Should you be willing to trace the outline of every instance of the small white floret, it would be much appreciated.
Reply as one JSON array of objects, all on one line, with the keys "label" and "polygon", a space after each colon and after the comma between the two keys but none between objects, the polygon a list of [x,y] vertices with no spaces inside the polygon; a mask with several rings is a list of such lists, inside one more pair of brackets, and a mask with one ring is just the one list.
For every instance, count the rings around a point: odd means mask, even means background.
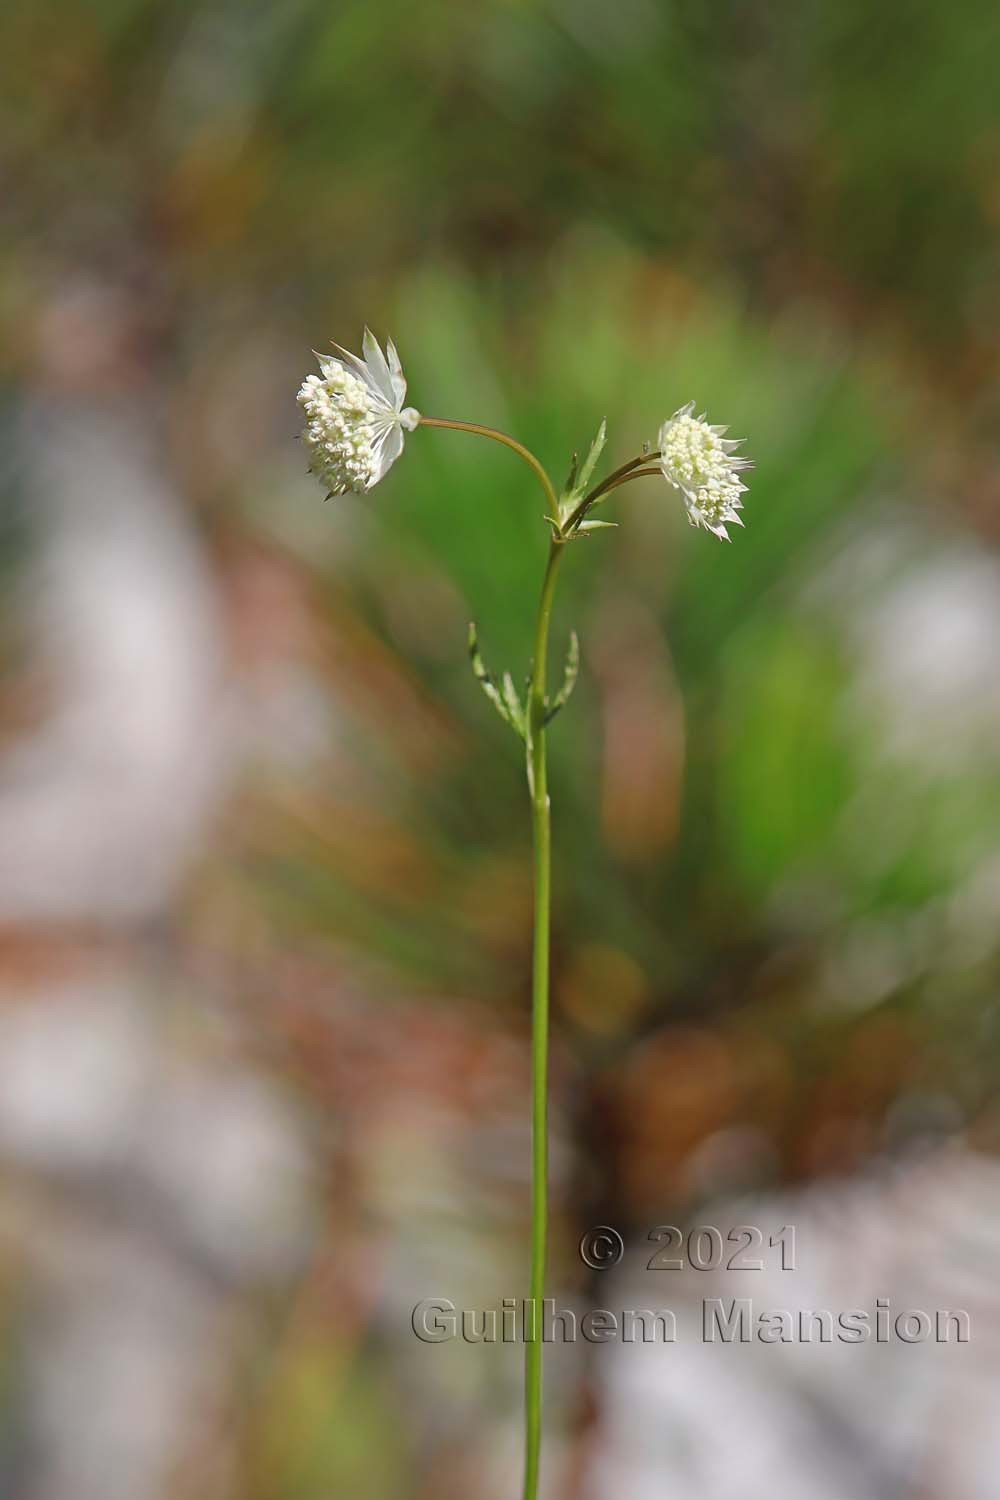
[{"label": "small white floret", "polygon": [[307,376],[296,397],[307,419],[302,437],[309,454],[309,467],[330,494],[363,493],[375,486],[402,451],[404,431],[413,431],[420,419],[417,410],[402,405],[407,389],[395,345],[389,339],[385,354],[369,330],[365,329],[362,359],[335,345],[337,355],[317,355],[321,374]]},{"label": "small white floret", "polygon": [[681,491],[691,525],[704,527],[720,538],[729,540],[726,524],[744,525],[739,513],[742,508],[741,496],[747,488],[739,478],[740,473],[753,466],[747,458],[733,456],[742,440],[725,439],[726,427],[710,426],[703,415],[696,418],[692,415],[695,403],[691,402],[679,410],[661,426],[658,439],[660,468],[668,482]]}]

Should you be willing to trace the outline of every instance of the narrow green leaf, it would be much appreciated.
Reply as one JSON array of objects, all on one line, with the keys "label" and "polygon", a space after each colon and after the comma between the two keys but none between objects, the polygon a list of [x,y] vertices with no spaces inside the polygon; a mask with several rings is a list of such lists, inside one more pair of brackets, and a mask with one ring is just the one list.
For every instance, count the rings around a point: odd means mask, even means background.
[{"label": "narrow green leaf", "polygon": [[545,718],[545,723],[548,724],[566,704],[574,689],[579,671],[579,642],[576,632],[572,632],[567,654],[562,685],[549,706]]},{"label": "narrow green leaf", "polygon": [[505,671],[502,680],[502,696],[508,711],[509,721],[523,736],[525,732],[525,715],[510,673]]},{"label": "narrow green leaf", "polygon": [[591,476],[606,443],[607,437],[607,418],[603,418],[597,433],[575,483],[574,489],[581,496],[587,490]]},{"label": "narrow green leaf", "polygon": [[484,663],[479,649],[477,630],[474,622],[470,622],[468,634],[468,651],[473,673],[484,694],[504,721],[523,739],[526,735],[524,714],[520,704],[509,673],[504,674],[502,694]]}]

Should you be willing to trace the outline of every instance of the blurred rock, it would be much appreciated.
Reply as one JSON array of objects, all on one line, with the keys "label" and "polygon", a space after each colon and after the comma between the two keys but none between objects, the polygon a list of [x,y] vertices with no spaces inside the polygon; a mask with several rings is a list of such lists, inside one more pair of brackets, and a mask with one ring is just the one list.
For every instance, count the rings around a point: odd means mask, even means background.
[{"label": "blurred rock", "polygon": [[[748,1223],[764,1231],[763,1269],[645,1270],[646,1250],[599,1283],[601,1307],[672,1309],[677,1315],[677,1340],[671,1344],[613,1342],[591,1351],[590,1362],[602,1409],[591,1493],[649,1500],[673,1492],[720,1500],[736,1493],[753,1500],[806,1497],[810,1500],[871,1500],[917,1494],[960,1500],[990,1500],[1000,1451],[991,1395],[1000,1372],[1000,1314],[992,1271],[1000,1245],[1000,1170],[994,1160],[952,1143],[917,1163],[880,1164],[858,1179],[817,1185],[801,1193],[715,1201],[693,1220],[727,1230]],[[733,1342],[705,1342],[703,1314],[705,1299],[720,1299],[727,1308],[735,1298],[750,1298],[754,1313],[787,1308],[797,1322],[799,1309],[869,1310],[873,1336],[867,1341]],[[907,1309],[969,1311],[971,1334],[968,1343],[875,1341],[877,1299],[886,1299],[891,1321]],[[795,1227],[795,1268],[785,1269],[767,1237],[789,1223]]]},{"label": "blurred rock", "polygon": [[23,1449],[24,1495],[49,1500],[157,1500],[175,1493],[172,1476],[203,1430],[207,1404],[216,1403],[215,1423],[222,1423],[236,1373],[250,1355],[254,1326],[267,1299],[300,1272],[312,1241],[311,1166],[298,1121],[263,1077],[228,1058],[217,1061],[179,1052],[162,1027],[153,998],[133,974],[106,972],[51,993],[0,991],[0,1166],[7,1183],[0,1250],[26,1264],[18,1326],[24,1361],[18,1372],[23,1417],[13,1436]]},{"label": "blurred rock", "polygon": [[53,394],[29,403],[22,429],[23,461],[38,546],[24,589],[28,627],[33,633],[50,700],[44,722],[0,759],[0,923],[112,923],[148,918],[162,910],[196,849],[218,792],[226,757],[226,702],[220,633],[212,585],[189,521],[158,469],[146,415],[127,399],[97,406]]}]

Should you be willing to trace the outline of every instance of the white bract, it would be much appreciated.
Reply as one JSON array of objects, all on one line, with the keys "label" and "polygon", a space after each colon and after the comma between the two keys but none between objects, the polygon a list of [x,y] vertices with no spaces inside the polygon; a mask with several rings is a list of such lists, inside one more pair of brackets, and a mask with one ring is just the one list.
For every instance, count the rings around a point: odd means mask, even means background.
[{"label": "white bract", "polygon": [[321,374],[306,377],[296,397],[308,421],[301,436],[309,452],[309,467],[332,496],[352,491],[361,494],[375,486],[403,450],[403,431],[413,431],[421,418],[415,408],[403,406],[407,386],[394,343],[388,339],[385,354],[367,327],[363,338],[363,360],[336,345],[337,356],[317,355]]},{"label": "white bract", "polygon": [[697,418],[692,416],[694,403],[690,402],[662,424],[658,437],[660,466],[667,481],[681,491],[691,525],[704,527],[720,538],[729,540],[726,523],[744,524],[738,512],[742,509],[741,495],[747,488],[738,477],[741,472],[753,467],[749,459],[731,456],[743,440],[730,440],[723,437],[728,428],[708,425],[703,414]]}]

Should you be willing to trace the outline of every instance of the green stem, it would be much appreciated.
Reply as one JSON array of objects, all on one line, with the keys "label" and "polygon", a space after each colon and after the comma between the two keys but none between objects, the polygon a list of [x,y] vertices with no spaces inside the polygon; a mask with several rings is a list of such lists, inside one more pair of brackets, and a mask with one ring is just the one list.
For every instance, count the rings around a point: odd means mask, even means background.
[{"label": "green stem", "polygon": [[530,1292],[531,1320],[525,1331],[525,1460],[523,1500],[536,1500],[540,1458],[543,1348],[541,1338],[547,1243],[548,1181],[547,1073],[548,1063],[551,854],[550,805],[547,784],[545,701],[549,625],[558,569],[565,543],[552,539],[537,613],[529,700],[528,777],[531,800],[534,856],[534,935],[532,993],[532,1211]]},{"label": "green stem", "polygon": [[514,450],[532,469],[543,486],[553,529],[536,619],[527,716],[527,773],[532,812],[534,899],[532,991],[531,1089],[532,1093],[530,1323],[525,1329],[525,1459],[523,1500],[537,1500],[542,1422],[542,1312],[546,1266],[548,1214],[548,1125],[547,1121],[551,872],[551,840],[546,751],[546,685],[549,627],[557,573],[566,542],[558,523],[559,503],[548,475],[536,456],[506,433],[478,424],[421,416],[422,425],[465,431],[494,440]]},{"label": "green stem", "polygon": [[591,507],[603,496],[631,479],[657,472],[655,468],[645,468],[639,467],[654,462],[658,455],[652,451],[642,454],[622,465],[608,475],[585,495],[567,520],[563,529],[566,536],[570,535],[575,529]]},{"label": "green stem", "polygon": [[420,415],[420,425],[463,431],[489,438],[502,444],[513,450],[533,469],[545,492],[549,511],[547,518],[558,528],[558,503],[553,486],[545,469],[533,453],[515,439],[499,430],[479,424],[431,417]]}]

